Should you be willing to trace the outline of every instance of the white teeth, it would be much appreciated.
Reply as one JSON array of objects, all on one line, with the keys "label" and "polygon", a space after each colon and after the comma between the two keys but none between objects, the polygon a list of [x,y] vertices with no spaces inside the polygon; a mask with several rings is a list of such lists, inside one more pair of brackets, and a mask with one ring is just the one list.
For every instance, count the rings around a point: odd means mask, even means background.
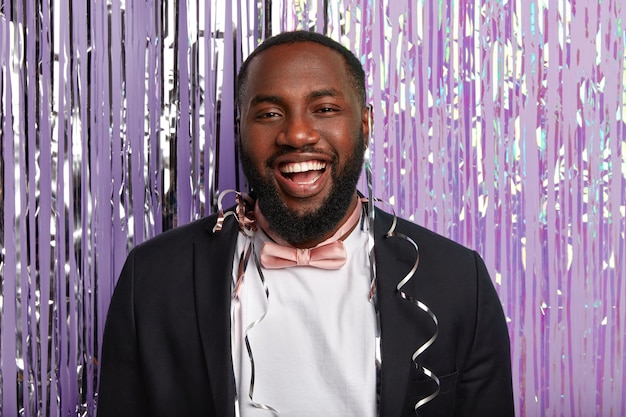
[{"label": "white teeth", "polygon": [[316,171],[324,169],[326,165],[324,162],[318,161],[306,161],[304,162],[294,163],[290,163],[283,165],[280,169],[282,173],[296,173],[310,171]]}]

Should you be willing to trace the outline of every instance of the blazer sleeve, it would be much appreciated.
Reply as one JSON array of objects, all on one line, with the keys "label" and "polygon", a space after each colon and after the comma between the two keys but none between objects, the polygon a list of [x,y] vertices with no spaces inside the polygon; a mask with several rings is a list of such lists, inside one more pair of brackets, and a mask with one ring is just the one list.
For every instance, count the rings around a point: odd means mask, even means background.
[{"label": "blazer sleeve", "polygon": [[140,369],[136,325],[134,311],[134,286],[133,269],[135,252],[131,251],[127,259],[113,294],[107,315],[103,339],[97,412],[97,417],[109,417],[142,416],[147,415],[147,399]]},{"label": "blazer sleeve", "polygon": [[478,254],[474,252],[477,271],[476,302],[476,316],[472,342],[465,365],[461,371],[456,401],[455,417],[486,416],[508,417],[515,415],[513,398],[509,335],[501,303],[483,261]]}]

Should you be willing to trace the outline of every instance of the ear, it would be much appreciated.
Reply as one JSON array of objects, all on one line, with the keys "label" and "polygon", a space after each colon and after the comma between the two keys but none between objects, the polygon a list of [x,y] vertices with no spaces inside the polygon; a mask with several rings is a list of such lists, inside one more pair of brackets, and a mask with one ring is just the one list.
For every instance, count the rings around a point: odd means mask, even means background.
[{"label": "ear", "polygon": [[236,115],[235,122],[235,127],[234,125],[235,131],[235,145],[238,145],[240,142],[240,136],[241,118],[239,113],[238,110]]},{"label": "ear", "polygon": [[369,146],[370,136],[372,132],[373,126],[373,106],[370,104],[368,104],[363,107],[362,114],[362,126],[363,136],[365,143],[366,148]]}]

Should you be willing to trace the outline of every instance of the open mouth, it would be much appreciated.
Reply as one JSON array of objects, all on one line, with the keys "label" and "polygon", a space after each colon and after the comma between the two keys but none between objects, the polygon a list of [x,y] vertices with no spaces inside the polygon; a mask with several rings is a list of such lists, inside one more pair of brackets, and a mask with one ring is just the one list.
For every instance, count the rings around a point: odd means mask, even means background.
[{"label": "open mouth", "polygon": [[315,160],[309,161],[284,163],[280,166],[279,170],[282,176],[291,181],[300,185],[313,184],[322,176],[326,169],[326,162]]}]

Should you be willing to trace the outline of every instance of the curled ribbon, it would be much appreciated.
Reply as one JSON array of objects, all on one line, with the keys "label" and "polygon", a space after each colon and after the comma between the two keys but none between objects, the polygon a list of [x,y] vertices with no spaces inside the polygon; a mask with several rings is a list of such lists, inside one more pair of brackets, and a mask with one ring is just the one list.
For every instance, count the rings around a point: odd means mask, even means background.
[{"label": "curled ribbon", "polygon": [[375,397],[377,414],[380,415],[381,378],[382,362],[382,348],[380,312],[378,306],[376,264],[374,249],[375,245],[375,212],[373,187],[372,158],[372,149],[374,149],[372,119],[373,105],[367,104],[368,122],[368,145],[364,154],[364,168],[366,177],[367,191],[367,199],[363,198],[362,201],[367,202],[366,211],[368,223],[368,253],[370,272],[370,280],[369,301],[373,306],[375,313],[376,326],[375,333],[375,355],[376,387]]},{"label": "curled ribbon", "polygon": [[[272,412],[276,416],[280,415],[275,409],[268,405],[260,403],[254,401],[255,377],[255,368],[254,357],[250,343],[248,333],[264,319],[268,312],[269,300],[269,291],[260,267],[255,248],[253,237],[256,230],[256,224],[254,218],[253,211],[247,208],[254,206],[254,202],[251,197],[246,194],[238,192],[235,190],[225,190],[218,196],[218,218],[216,224],[213,229],[214,232],[221,231],[225,220],[229,216],[235,216],[240,230],[248,239],[245,249],[241,253],[238,265],[237,278],[233,286],[232,295],[233,299],[238,299],[243,285],[244,276],[251,256],[253,255],[254,259],[265,294],[266,300],[265,310],[261,316],[247,326],[244,332],[244,342],[251,367],[251,373],[248,396],[253,407]],[[236,206],[234,211],[223,212],[222,201],[224,196],[231,193],[236,193]],[[237,417],[239,414],[239,399],[236,386],[235,388],[235,410]],[[231,303],[231,322],[235,319],[234,303]],[[235,337],[233,332],[231,336],[231,344],[234,346]],[[231,324],[231,332],[235,331],[235,326]]]},{"label": "curled ribbon", "polygon": [[431,370],[423,366],[417,362],[418,357],[429,347],[432,345],[438,336],[438,320],[436,316],[428,306],[422,302],[406,294],[402,289],[406,285],[418,268],[420,258],[419,253],[419,248],[416,242],[410,237],[395,231],[397,223],[397,218],[394,212],[394,217],[392,225],[386,235],[387,238],[395,237],[403,239],[410,243],[414,247],[416,254],[416,259],[414,265],[401,281],[397,284],[396,289],[401,298],[410,302],[426,313],[431,319],[435,326],[435,330],[432,336],[423,344],[416,349],[412,355],[412,360],[419,371],[435,382],[436,388],[434,392],[417,402],[414,407],[415,412],[419,417],[418,409],[435,398],[440,393],[440,380]]},{"label": "curled ribbon", "polygon": [[[249,331],[258,325],[267,315],[269,307],[269,289],[267,285],[263,274],[261,268],[257,253],[254,249],[254,244],[252,241],[251,245],[255,260],[256,267],[265,292],[266,300],[265,309],[262,315],[246,327],[244,334],[244,340],[251,368],[251,375],[249,389],[249,398],[252,406],[264,410],[272,412],[275,416],[279,415],[278,411],[267,404],[259,403],[254,401],[255,377],[256,373],[255,368],[254,358],[248,335]],[[245,269],[245,265],[244,267],[244,271],[241,271],[242,276]]]},{"label": "curled ribbon", "polygon": [[[232,189],[228,189],[220,193],[217,203],[218,209],[218,217],[212,232],[221,231],[225,220],[228,216],[235,216],[241,231],[249,237],[253,236],[256,229],[256,226],[252,210],[247,207],[254,207],[254,202],[250,196]],[[236,205],[234,211],[224,212],[222,202],[224,197],[230,193],[235,193]]]}]

